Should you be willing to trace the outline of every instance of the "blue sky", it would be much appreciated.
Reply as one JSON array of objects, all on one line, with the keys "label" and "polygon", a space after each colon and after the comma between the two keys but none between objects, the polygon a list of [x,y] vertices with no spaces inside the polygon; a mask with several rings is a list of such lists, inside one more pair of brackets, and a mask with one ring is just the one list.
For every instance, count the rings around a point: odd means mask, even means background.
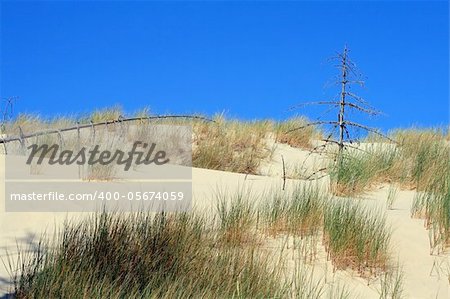
[{"label": "blue sky", "polygon": [[[385,129],[397,127],[446,125],[449,121],[449,8],[447,1],[355,1],[351,2],[265,1],[197,1],[77,2],[39,1],[29,2],[1,1],[1,97],[18,96],[16,112],[38,113],[45,116],[83,113],[107,106],[120,105],[129,113],[146,106],[156,113],[212,113],[224,111],[230,116],[245,119],[269,118],[284,119],[296,113],[316,117],[320,115],[319,108],[307,108],[293,112],[287,109],[300,102],[332,99],[339,91],[339,86],[326,86],[337,70],[326,60],[347,43],[352,58],[366,77],[366,88],[355,90],[374,106],[385,112],[386,116],[367,119],[366,123]],[[336,118],[332,112],[324,118]],[[362,119],[355,114],[356,121]]]}]

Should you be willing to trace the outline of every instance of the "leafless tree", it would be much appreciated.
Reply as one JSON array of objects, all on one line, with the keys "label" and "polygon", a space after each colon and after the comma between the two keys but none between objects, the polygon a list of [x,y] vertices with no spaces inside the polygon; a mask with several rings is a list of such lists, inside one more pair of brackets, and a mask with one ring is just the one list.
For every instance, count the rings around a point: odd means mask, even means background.
[{"label": "leafless tree", "polygon": [[292,107],[292,109],[303,107],[307,105],[321,105],[330,106],[329,110],[337,109],[337,120],[318,120],[314,122],[308,123],[302,126],[291,129],[288,133],[294,131],[303,129],[310,126],[331,126],[330,134],[322,141],[325,143],[314,148],[312,152],[317,151],[320,147],[324,148],[329,144],[334,144],[338,146],[338,151],[337,158],[341,157],[344,149],[348,147],[358,149],[358,148],[351,145],[356,139],[352,139],[350,135],[351,128],[356,129],[361,129],[367,132],[380,136],[389,140],[395,142],[375,128],[370,127],[350,120],[347,116],[351,110],[355,110],[364,114],[372,116],[381,114],[381,112],[377,111],[367,102],[361,97],[351,91],[351,87],[355,85],[363,87],[365,83],[360,72],[358,70],[355,63],[350,59],[348,47],[345,45],[343,51],[330,59],[340,71],[334,83],[340,86],[340,92],[337,100],[325,101],[319,101],[303,103]]}]

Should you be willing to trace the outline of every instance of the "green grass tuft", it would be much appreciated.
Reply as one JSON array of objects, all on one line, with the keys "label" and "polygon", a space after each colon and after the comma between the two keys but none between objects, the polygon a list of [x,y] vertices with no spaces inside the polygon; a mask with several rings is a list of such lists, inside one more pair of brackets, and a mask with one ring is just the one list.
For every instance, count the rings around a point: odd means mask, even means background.
[{"label": "green grass tuft", "polygon": [[364,208],[360,205],[348,200],[336,200],[329,203],[325,210],[324,225],[323,233],[325,246],[329,257],[332,261],[335,268],[340,269],[350,268],[355,270],[362,275],[376,274],[376,270],[385,271],[388,265],[390,233],[386,226],[384,216]]}]

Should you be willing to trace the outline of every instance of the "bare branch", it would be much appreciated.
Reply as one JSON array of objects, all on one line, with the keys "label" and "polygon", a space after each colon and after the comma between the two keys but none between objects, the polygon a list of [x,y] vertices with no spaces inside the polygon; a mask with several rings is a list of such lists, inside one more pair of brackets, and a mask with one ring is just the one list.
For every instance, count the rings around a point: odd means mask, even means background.
[{"label": "bare branch", "polygon": [[298,127],[287,131],[285,132],[286,134],[295,131],[303,129],[307,127],[312,126],[323,124],[339,124],[338,122],[334,121],[316,121],[318,122],[314,122],[306,124],[303,126]]},{"label": "bare branch", "polygon": [[[356,146],[351,145],[347,144],[344,144],[344,148],[350,148],[355,149],[366,153],[370,153],[369,152]],[[334,140],[330,140],[326,141],[327,140],[321,140],[328,143],[332,143],[338,145],[340,144],[338,142]]]},{"label": "bare branch", "polygon": [[346,80],[345,83],[356,84],[361,85],[359,86],[364,86],[365,82],[361,80]]},{"label": "bare branch", "polygon": [[355,127],[358,127],[365,130],[376,134],[394,143],[398,143],[396,141],[390,138],[384,134],[378,131],[377,129],[369,127],[356,123],[348,121],[345,121],[345,124],[348,125]]},{"label": "bare branch", "polygon": [[346,126],[343,126],[343,128],[346,134],[347,138],[347,141],[348,139],[350,143],[352,143],[348,129],[347,130]]},{"label": "bare branch", "polygon": [[[310,151],[304,160],[301,167],[303,169],[305,168],[305,164],[308,160],[312,154],[317,152],[319,148],[325,148],[327,145],[326,141],[330,140],[334,133],[337,127],[337,125],[335,125],[330,132],[330,133],[325,140],[324,138],[325,143],[317,146],[310,150]],[[318,153],[319,155],[322,153]]]},{"label": "bare branch", "polygon": [[347,95],[351,97],[356,100],[362,104],[363,104],[371,108],[372,108],[368,102],[366,101],[361,97],[356,95],[351,92],[348,92],[347,90],[346,95]]},{"label": "bare branch", "polygon": [[370,115],[379,115],[382,113],[376,110],[364,108],[358,105],[354,104],[350,102],[346,102],[345,105],[356,109]]},{"label": "bare branch", "polygon": [[305,180],[318,180],[329,175],[330,174],[326,173],[323,175],[317,178],[317,177],[315,178],[311,178],[320,172],[322,172],[328,169],[327,167],[323,167],[325,168],[321,168],[314,172],[310,175],[305,178],[302,179]]},{"label": "bare branch", "polygon": [[293,110],[296,109],[301,108],[308,105],[339,105],[339,102],[335,101],[317,101],[313,102],[308,102],[295,105],[289,108],[289,110]]}]

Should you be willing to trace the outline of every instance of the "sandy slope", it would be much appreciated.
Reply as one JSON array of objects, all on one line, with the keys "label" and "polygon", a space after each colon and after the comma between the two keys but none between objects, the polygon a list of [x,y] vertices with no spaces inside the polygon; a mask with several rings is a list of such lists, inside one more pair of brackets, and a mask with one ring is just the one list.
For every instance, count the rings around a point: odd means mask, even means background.
[{"label": "sandy slope", "polygon": [[[389,210],[385,209],[388,190],[388,186],[384,186],[379,189],[369,193],[359,200],[370,206],[386,210],[387,220],[393,229],[392,242],[393,259],[398,260],[404,271],[404,292],[405,298],[450,298],[449,280],[450,270],[450,255],[444,256],[431,256],[430,252],[427,232],[423,226],[423,221],[410,218],[410,207],[415,191],[398,191],[393,209]],[[307,152],[291,148],[286,145],[277,145],[272,160],[262,164],[261,170],[262,176],[247,175],[193,168],[193,186],[194,206],[198,209],[209,213],[214,210],[214,193],[217,189],[233,191],[245,186],[257,192],[271,188],[280,188],[282,182],[281,175],[282,171],[281,154],[287,164],[292,165],[303,163],[304,159],[309,156]],[[4,195],[1,191],[0,200],[0,255],[5,261],[5,248],[14,257],[17,242],[21,246],[33,245],[44,230],[50,235],[55,229],[68,215],[64,213],[4,213]],[[380,280],[376,279],[369,282],[347,271],[337,271],[333,273],[331,263],[327,261],[323,248],[319,247],[319,258],[314,264],[314,277],[330,283],[348,286],[355,298],[379,298]],[[0,296],[6,292],[8,275],[4,265],[0,262]],[[293,251],[288,249],[283,254],[290,255],[289,261],[286,266],[288,272],[292,270],[296,261]],[[269,240],[267,246],[275,251],[284,240],[281,238]],[[311,158],[304,164],[311,169],[320,162],[320,157],[316,156]],[[287,180],[288,188],[297,183],[297,180]],[[68,217],[82,217],[83,215],[71,213]],[[4,167],[0,167],[2,179],[4,177]]]}]

